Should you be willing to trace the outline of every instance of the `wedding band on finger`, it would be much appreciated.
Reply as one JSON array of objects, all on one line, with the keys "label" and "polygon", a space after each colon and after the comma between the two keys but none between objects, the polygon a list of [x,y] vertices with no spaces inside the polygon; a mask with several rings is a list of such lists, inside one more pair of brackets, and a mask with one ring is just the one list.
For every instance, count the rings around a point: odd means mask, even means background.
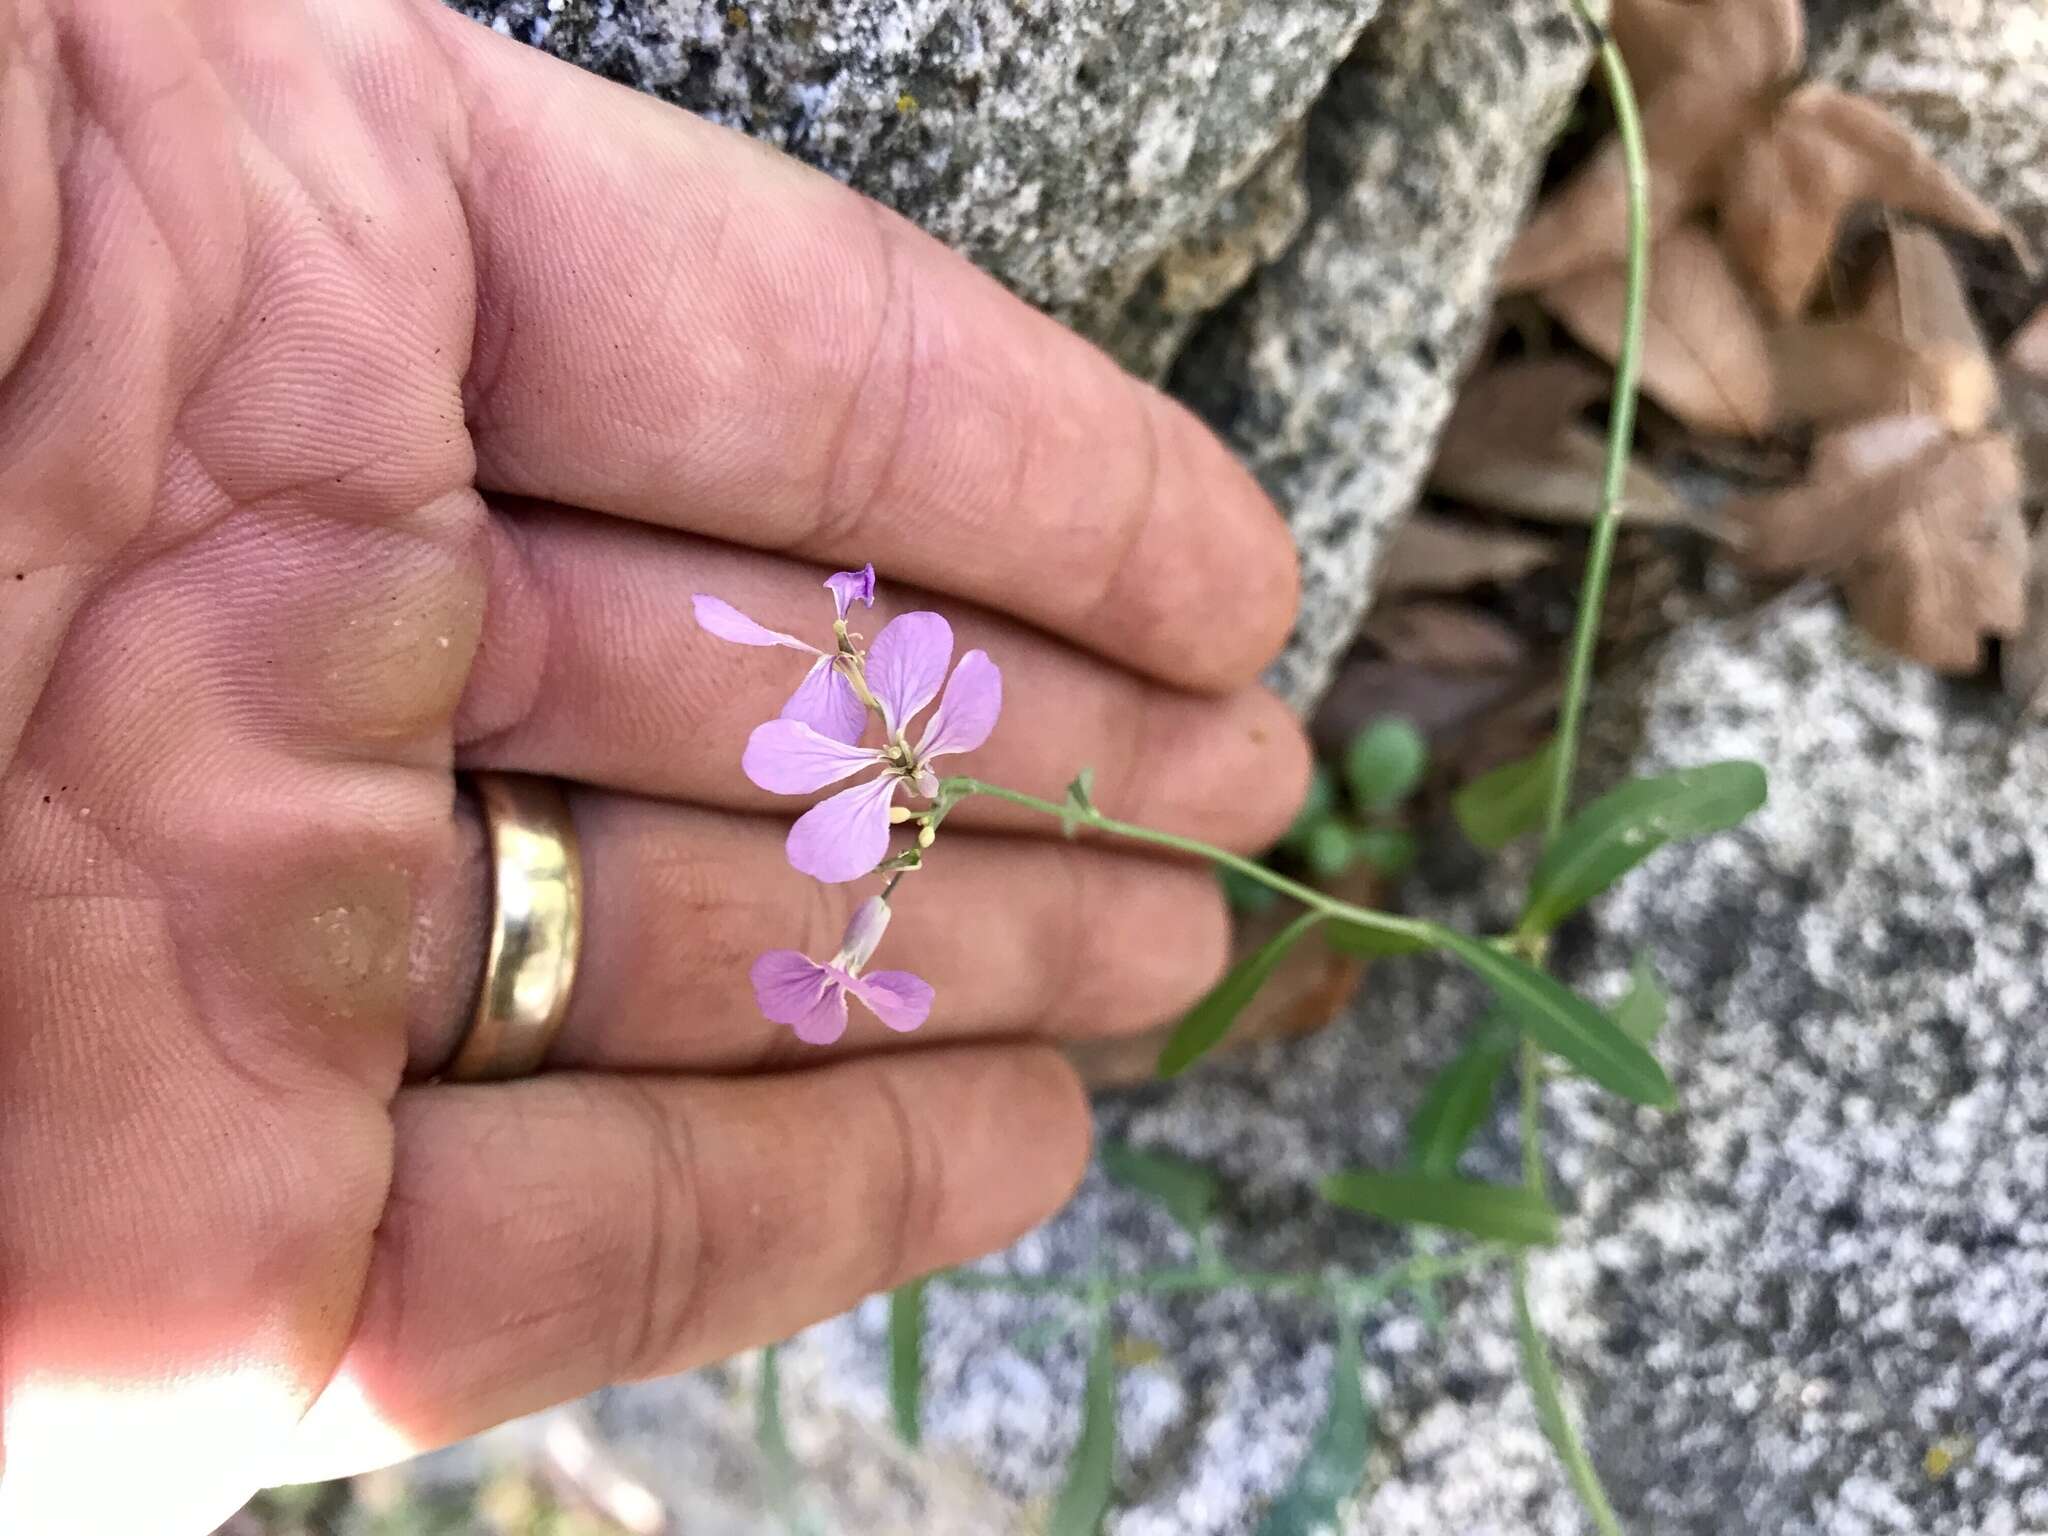
[{"label": "wedding band on finger", "polygon": [[582,891],[579,845],[566,799],[555,781],[530,776],[479,772],[468,776],[481,804],[490,849],[493,905],[488,951],[473,1020],[444,1076],[456,1080],[492,1080],[526,1076],[538,1071],[567,1014],[581,945]]}]

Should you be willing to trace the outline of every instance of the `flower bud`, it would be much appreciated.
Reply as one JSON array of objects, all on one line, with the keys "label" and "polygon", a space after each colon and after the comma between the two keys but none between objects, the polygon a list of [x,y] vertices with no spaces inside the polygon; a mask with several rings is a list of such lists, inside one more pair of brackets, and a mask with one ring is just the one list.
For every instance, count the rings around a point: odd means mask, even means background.
[{"label": "flower bud", "polygon": [[916,839],[918,847],[922,849],[928,849],[933,845],[936,835],[935,830],[930,824],[921,826]]},{"label": "flower bud", "polygon": [[912,819],[914,812],[908,807],[898,805],[890,807],[888,819],[892,825],[900,825]]}]

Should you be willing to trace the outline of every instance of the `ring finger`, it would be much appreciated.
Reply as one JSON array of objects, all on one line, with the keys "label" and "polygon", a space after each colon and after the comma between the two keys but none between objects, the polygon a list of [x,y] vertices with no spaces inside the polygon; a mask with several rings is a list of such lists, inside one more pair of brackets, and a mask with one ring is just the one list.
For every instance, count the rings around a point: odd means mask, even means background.
[{"label": "ring finger", "polygon": [[[894,1035],[856,1005],[839,1055],[904,1044],[1000,1037],[1093,1039],[1141,1030],[1183,1010],[1213,981],[1226,959],[1227,921],[1217,885],[1198,869],[1094,846],[947,829],[924,867],[902,885],[875,969],[911,970],[935,988],[931,1019],[914,1035]],[[753,996],[748,967],[764,950],[795,949],[822,960],[836,951],[853,907],[873,893],[869,884],[824,886],[791,870],[783,854],[785,821],[584,790],[571,790],[587,891],[583,955],[567,1018],[549,1056],[550,1067],[718,1071],[814,1063],[818,1053],[760,1015]],[[466,981],[450,973],[444,1003],[420,1008],[411,1049],[415,1071],[434,1071],[450,1059],[466,1020]],[[481,873],[465,883],[481,924],[488,898]],[[482,869],[481,832],[470,855]]]}]

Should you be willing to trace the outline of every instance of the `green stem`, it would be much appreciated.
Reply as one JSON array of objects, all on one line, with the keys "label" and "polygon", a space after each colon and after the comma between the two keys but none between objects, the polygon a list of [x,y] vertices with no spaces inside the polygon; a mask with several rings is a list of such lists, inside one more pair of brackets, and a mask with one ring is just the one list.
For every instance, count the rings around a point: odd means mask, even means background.
[{"label": "green stem", "polygon": [[[1649,258],[1647,161],[1636,100],[1624,60],[1583,0],[1573,0],[1578,13],[1599,40],[1598,56],[1615,114],[1624,159],[1628,230],[1623,323],[1609,423],[1601,498],[1582,582],[1560,712],[1545,821],[1545,846],[1554,842],[1564,827],[1572,792],[1580,733],[1611,566],[1622,515],[1638,395]],[[1528,1300],[1528,1257],[1517,1255],[1512,1268],[1511,1290],[1524,1373],[1542,1427],[1599,1536],[1623,1536],[1622,1529],[1564,1401],[1562,1388]],[[1545,1194],[1541,1117],[1542,1061],[1534,1044],[1525,1038],[1519,1056],[1520,1116],[1524,1183],[1537,1196]]]},{"label": "green stem", "polygon": [[1427,921],[1394,915],[1355,905],[1288,878],[1252,860],[1198,840],[1110,818],[1093,809],[1053,801],[971,778],[961,777],[944,780],[940,803],[948,806],[969,795],[988,796],[1117,837],[1187,853],[1238,872],[1325,915],[1396,936],[1433,942],[1438,928]]},{"label": "green stem", "polygon": [[1546,817],[1547,837],[1554,838],[1563,826],[1570,801],[1583,711],[1590,684],[1605,595],[1624,504],[1638,396],[1649,262],[1648,175],[1640,116],[1626,67],[1615,45],[1589,13],[1583,0],[1574,0],[1580,15],[1599,39],[1599,60],[1613,106],[1623,153],[1628,210],[1626,285],[1621,338],[1607,439],[1602,491],[1581,587],[1558,726]]}]

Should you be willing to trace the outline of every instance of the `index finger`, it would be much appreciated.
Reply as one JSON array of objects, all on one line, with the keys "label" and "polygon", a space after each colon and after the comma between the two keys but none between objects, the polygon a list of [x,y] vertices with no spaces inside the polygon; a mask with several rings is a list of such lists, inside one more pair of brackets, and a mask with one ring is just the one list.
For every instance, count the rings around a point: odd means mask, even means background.
[{"label": "index finger", "polygon": [[1211,690],[1246,683],[1280,646],[1294,613],[1296,558],[1280,517],[1254,480],[1192,416],[898,217],[822,175],[689,114],[577,70],[443,12],[437,20],[468,115],[461,176],[478,269],[478,324],[465,397],[481,485],[830,562],[857,564],[998,607],[1168,681]]}]

